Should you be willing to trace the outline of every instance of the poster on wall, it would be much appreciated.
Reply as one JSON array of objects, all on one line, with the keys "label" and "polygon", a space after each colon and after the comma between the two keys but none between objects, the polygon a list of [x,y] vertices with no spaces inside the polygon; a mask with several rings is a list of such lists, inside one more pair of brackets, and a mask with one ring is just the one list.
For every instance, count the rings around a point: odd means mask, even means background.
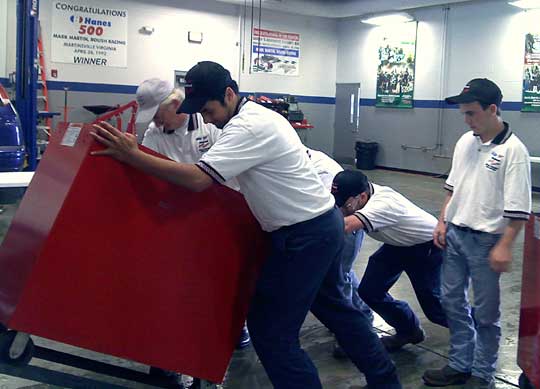
[{"label": "poster on wall", "polygon": [[523,82],[523,88],[522,107],[521,111],[526,112],[540,112],[540,33],[532,33],[530,32],[526,34],[525,41],[524,71]]},{"label": "poster on wall", "polygon": [[253,33],[251,56],[251,67],[252,73],[262,73],[289,76],[299,76],[300,48],[300,34],[270,30],[254,28]]},{"label": "poster on wall", "polygon": [[378,62],[376,90],[376,107],[405,108],[413,108],[413,101],[415,74],[416,40],[417,34],[417,22],[409,22],[401,24],[398,29],[394,26],[390,28],[381,27],[381,34],[378,49]]},{"label": "poster on wall", "polygon": [[53,4],[51,30],[52,34],[51,43],[51,58],[52,62],[109,67],[127,67],[127,49],[128,15],[127,10],[98,6],[72,2],[54,1]]}]

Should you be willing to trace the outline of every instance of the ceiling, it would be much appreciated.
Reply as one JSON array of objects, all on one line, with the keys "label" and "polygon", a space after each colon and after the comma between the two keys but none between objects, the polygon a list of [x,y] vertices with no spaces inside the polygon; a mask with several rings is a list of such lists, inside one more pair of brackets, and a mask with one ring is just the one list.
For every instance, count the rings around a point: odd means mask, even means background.
[{"label": "ceiling", "polygon": [[[311,16],[316,16],[336,18],[340,18],[391,11],[410,9],[433,6],[455,3],[471,2],[462,0],[262,0],[262,8]],[[253,4],[258,8],[260,0],[216,0],[222,2],[241,5],[246,3],[249,5]]]}]

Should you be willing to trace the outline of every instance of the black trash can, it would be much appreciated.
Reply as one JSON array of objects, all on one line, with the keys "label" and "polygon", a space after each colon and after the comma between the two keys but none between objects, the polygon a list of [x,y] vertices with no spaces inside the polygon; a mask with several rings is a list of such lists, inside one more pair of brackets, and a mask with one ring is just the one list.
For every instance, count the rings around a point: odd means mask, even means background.
[{"label": "black trash can", "polygon": [[355,145],[356,157],[356,168],[363,170],[371,170],[375,168],[376,157],[378,150],[378,143],[374,142],[365,142],[357,141]]}]

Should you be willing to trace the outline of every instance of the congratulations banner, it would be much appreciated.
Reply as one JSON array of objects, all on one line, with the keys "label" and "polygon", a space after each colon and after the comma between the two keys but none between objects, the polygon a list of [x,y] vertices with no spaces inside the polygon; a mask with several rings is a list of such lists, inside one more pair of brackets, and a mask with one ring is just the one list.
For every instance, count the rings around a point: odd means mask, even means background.
[{"label": "congratulations banner", "polygon": [[393,25],[391,28],[385,27],[381,27],[381,35],[378,50],[378,63],[377,82],[376,107],[409,108],[413,108],[413,101],[415,74],[415,61],[417,29],[417,22],[404,23],[398,27]]},{"label": "congratulations banner", "polygon": [[85,65],[91,65],[107,67],[127,67],[127,38],[128,14],[127,10],[86,5],[83,3],[77,4],[58,1],[53,3],[52,18],[51,61],[56,62]]}]

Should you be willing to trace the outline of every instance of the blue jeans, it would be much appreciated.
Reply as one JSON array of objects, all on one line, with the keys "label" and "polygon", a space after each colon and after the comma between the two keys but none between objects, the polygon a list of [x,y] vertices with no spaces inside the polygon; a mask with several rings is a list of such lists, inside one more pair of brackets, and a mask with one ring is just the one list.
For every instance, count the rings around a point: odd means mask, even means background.
[{"label": "blue jeans", "polygon": [[373,322],[373,312],[369,307],[359,296],[357,291],[360,283],[352,267],[360,249],[365,235],[363,230],[356,231],[358,232],[345,234],[342,258],[342,264],[344,273],[345,281],[343,288],[343,294],[352,299],[353,303],[359,310],[363,312],[370,321]]},{"label": "blue jeans", "polygon": [[271,233],[271,252],[262,269],[248,317],[248,326],[254,347],[275,389],[322,389],[316,368],[309,357],[300,347],[299,332],[309,310],[332,332],[358,369],[364,373],[369,385],[382,389],[401,388],[394,365],[366,318],[343,293],[344,274],[341,261],[343,245],[343,215],[336,208],[314,219],[277,230]]},{"label": "blue jeans", "polygon": [[[500,326],[500,292],[499,283],[500,273],[495,272],[490,268],[489,259],[489,254],[502,235],[467,230],[448,224],[446,237],[447,247],[442,272],[442,300],[447,314],[450,332],[450,339],[449,366],[461,372],[470,372],[474,375],[489,381],[493,380],[496,368],[501,331]],[[474,293],[474,320],[471,312],[471,306],[468,296],[468,290],[471,280]]]},{"label": "blue jeans", "polygon": [[419,321],[407,302],[394,299],[388,292],[404,271],[408,275],[418,300],[427,318],[431,321],[442,326],[447,326],[446,315],[441,305],[440,290],[441,267],[442,261],[442,252],[430,241],[425,243],[407,247],[401,247],[384,244],[371,256],[358,290],[360,297],[364,301],[401,335],[407,336],[417,331],[420,325]]}]

